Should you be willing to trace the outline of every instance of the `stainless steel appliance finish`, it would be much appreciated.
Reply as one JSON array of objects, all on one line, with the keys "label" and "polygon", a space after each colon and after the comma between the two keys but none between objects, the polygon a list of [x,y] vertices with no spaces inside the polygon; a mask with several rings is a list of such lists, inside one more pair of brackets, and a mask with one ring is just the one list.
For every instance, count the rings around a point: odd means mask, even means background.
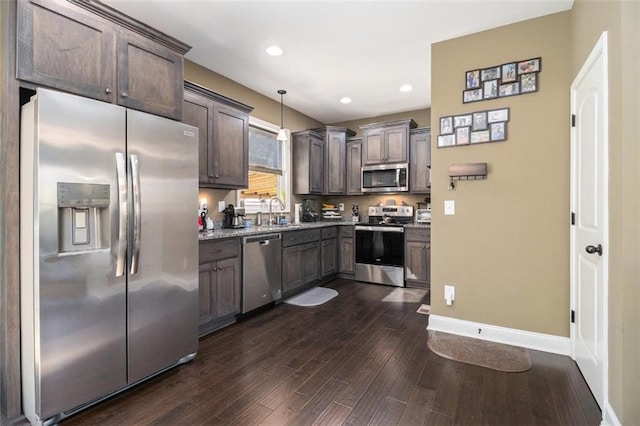
[{"label": "stainless steel appliance finish", "polygon": [[243,248],[242,308],[241,313],[246,313],[282,298],[281,281],[281,250],[282,242],[280,233],[246,237],[242,240]]},{"label": "stainless steel appliance finish", "polygon": [[355,246],[356,255],[355,270],[355,280],[360,281],[404,287],[404,228],[400,226],[370,226],[356,225],[355,230],[356,241]]},{"label": "stainless steel appliance finish", "polygon": [[408,163],[399,163],[397,164],[383,164],[379,165],[363,166],[361,170],[362,176],[362,193],[383,193],[408,192]]},{"label": "stainless steel appliance finish", "polygon": [[197,129],[180,123],[118,106],[39,88],[35,97],[23,107],[21,131],[21,284],[23,407],[26,416],[34,424],[51,423],[176,364],[192,359],[198,347],[198,230],[191,213],[198,202]]},{"label": "stainless steel appliance finish", "polygon": [[413,206],[371,206],[368,208],[369,224],[404,224],[413,222],[413,215],[414,210]]}]

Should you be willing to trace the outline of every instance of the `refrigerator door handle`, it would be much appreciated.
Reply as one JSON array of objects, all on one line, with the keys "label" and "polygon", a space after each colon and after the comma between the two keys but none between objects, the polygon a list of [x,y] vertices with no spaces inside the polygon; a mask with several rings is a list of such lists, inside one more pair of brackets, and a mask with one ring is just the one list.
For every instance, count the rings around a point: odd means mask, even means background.
[{"label": "refrigerator door handle", "polygon": [[130,273],[133,275],[138,272],[139,257],[140,253],[141,229],[141,213],[140,190],[140,183],[139,164],[137,155],[130,155],[132,182],[133,204],[133,244]]},{"label": "refrigerator door handle", "polygon": [[127,243],[126,238],[127,216],[127,189],[126,166],[126,161],[123,153],[116,153],[116,165],[118,188],[118,206],[119,210],[118,217],[118,233],[117,248],[116,252],[117,256],[116,265],[116,278],[125,275],[126,253],[126,247]]}]

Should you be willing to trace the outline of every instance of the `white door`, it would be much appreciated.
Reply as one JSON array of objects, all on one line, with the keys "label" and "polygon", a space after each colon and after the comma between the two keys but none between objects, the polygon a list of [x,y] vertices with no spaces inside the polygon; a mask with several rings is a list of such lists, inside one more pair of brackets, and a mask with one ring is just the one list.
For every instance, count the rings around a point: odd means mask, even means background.
[{"label": "white door", "polygon": [[600,39],[571,86],[571,106],[575,122],[572,128],[571,161],[571,204],[574,224],[571,228],[571,298],[575,321],[572,328],[572,337],[575,359],[601,409],[606,398],[607,374],[607,292],[608,238],[607,234],[608,208],[608,124],[606,31]]}]

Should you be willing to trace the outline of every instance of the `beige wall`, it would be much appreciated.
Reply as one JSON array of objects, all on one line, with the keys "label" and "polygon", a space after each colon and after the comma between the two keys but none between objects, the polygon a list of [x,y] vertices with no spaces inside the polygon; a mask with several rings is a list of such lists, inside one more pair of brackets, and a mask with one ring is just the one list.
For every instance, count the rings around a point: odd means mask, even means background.
[{"label": "beige wall", "polygon": [[640,418],[640,315],[640,291],[637,286],[640,273],[640,259],[638,245],[640,233],[639,154],[638,146],[639,134],[638,126],[640,89],[637,73],[640,68],[640,7],[637,1],[600,1],[576,0],[571,13],[571,77],[575,77],[603,31],[608,31],[609,91],[609,277],[608,285],[609,307],[609,401],[619,420],[624,424],[640,424]]},{"label": "beige wall", "polygon": [[[432,160],[432,314],[564,337],[569,335],[569,100],[570,13],[563,12],[439,43],[432,46],[432,115],[433,129]],[[537,93],[466,104],[461,101],[466,71],[539,56],[543,58]],[[511,115],[507,141],[469,146],[436,149],[438,117],[509,106]],[[448,190],[448,167],[453,163],[488,162],[488,178],[481,181],[460,181],[453,192]],[[445,306],[443,292],[444,284],[456,286],[456,299],[453,306]],[[443,200],[455,200],[455,216],[443,215]]]}]

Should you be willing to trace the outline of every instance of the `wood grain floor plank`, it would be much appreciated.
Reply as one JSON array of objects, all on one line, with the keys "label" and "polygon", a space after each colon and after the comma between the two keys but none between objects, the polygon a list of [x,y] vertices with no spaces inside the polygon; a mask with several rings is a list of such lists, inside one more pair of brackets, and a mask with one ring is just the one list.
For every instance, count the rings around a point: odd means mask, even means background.
[{"label": "wood grain floor plank", "polygon": [[398,424],[399,421],[406,406],[406,404],[391,398],[386,397],[379,406],[377,410],[368,424],[378,426],[392,426]]},{"label": "wood grain floor plank", "polygon": [[408,400],[404,410],[398,422],[399,425],[410,426],[414,426],[423,425],[429,417],[429,414],[435,398],[435,391],[418,386],[415,386]]},{"label": "wood grain floor plank", "polygon": [[340,404],[332,403],[318,418],[313,424],[313,426],[330,426],[341,425],[351,412],[351,409]]}]

